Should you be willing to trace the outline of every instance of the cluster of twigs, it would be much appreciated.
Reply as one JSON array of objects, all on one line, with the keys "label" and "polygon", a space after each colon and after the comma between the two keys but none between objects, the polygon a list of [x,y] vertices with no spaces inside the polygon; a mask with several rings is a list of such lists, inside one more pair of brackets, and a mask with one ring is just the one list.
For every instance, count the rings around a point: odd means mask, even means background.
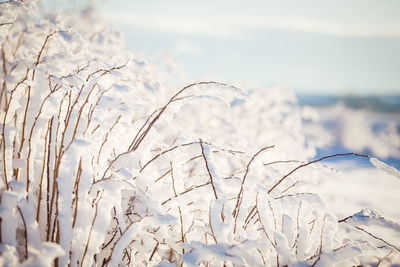
[{"label": "cluster of twigs", "polygon": [[[60,225],[58,220],[59,208],[59,194],[60,190],[57,180],[64,157],[77,137],[78,127],[82,126],[82,118],[85,117],[86,124],[83,135],[91,135],[86,132],[92,124],[91,118],[102,96],[106,91],[96,83],[89,85],[92,79],[106,75],[112,71],[119,70],[125,67],[126,63],[106,69],[97,69],[86,74],[86,78],[80,87],[72,87],[67,88],[62,84],[65,78],[79,74],[89,68],[90,64],[78,69],[72,74],[65,75],[54,81],[52,75],[48,75],[48,88],[36,88],[35,90],[47,91],[46,95],[41,100],[39,107],[35,110],[31,101],[32,95],[32,85],[27,85],[27,80],[31,84],[35,83],[36,68],[41,64],[47,64],[43,59],[48,45],[54,35],[60,31],[53,31],[45,37],[32,67],[26,69],[24,76],[9,90],[10,86],[6,80],[2,81],[0,108],[2,117],[2,133],[0,142],[2,153],[2,166],[1,170],[3,183],[6,190],[10,190],[10,181],[19,181],[26,185],[26,200],[36,204],[36,220],[38,224],[45,225],[45,241],[59,243],[60,239]],[[79,186],[82,170],[82,156],[79,161],[74,179],[74,196],[72,209],[74,209],[73,224],[74,227],[78,209]],[[3,61],[3,76],[12,75],[17,65],[7,69],[7,62],[11,61],[20,48],[19,41],[12,54],[7,53],[3,45],[1,50]],[[46,103],[59,91],[58,102],[50,116],[38,128],[38,121],[44,118],[43,111],[46,107]],[[40,149],[42,157],[40,174],[32,174],[32,165],[36,165],[32,156],[34,150],[37,155]],[[45,134],[41,139],[40,147],[35,144],[34,135],[39,133]],[[18,167],[11,167],[16,159],[25,162],[24,168]],[[17,100],[23,108],[23,112],[17,109],[11,110]],[[26,237],[25,244],[25,257],[28,257],[28,241]],[[21,94],[26,97],[15,98],[16,94]],[[15,129],[13,137],[10,132],[9,128]],[[101,154],[101,146],[98,152],[97,159]],[[22,32],[21,41],[25,37]],[[67,136],[68,132],[72,132],[71,136]],[[30,196],[36,199],[30,200]],[[106,136],[104,142],[108,141]],[[22,219],[24,215],[20,212]],[[91,134],[96,130],[97,125]],[[41,216],[42,211],[45,216]]]}]

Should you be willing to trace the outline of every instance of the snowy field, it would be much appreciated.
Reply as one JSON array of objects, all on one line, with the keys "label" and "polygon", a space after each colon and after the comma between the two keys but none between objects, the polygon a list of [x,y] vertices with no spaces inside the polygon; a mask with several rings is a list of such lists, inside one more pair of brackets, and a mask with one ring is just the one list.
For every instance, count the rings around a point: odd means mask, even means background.
[{"label": "snowy field", "polygon": [[248,88],[217,81],[177,82],[179,74],[168,59],[155,55],[148,58],[126,48],[121,33],[102,24],[90,9],[78,14],[65,12],[46,16],[30,15],[35,1],[9,1],[0,3],[1,82],[0,109],[1,134],[0,147],[0,266],[336,266],[395,266],[400,264],[400,223],[399,205],[400,175],[399,168],[400,148],[399,113],[382,113],[349,108],[341,104],[316,108],[300,104],[293,92],[279,88]]},{"label": "snowy field", "polygon": [[[319,96],[316,103],[314,97],[300,98],[299,102],[303,105],[308,104],[314,106],[320,116],[320,123],[330,134],[332,139],[330,144],[318,149],[318,156],[321,156],[351,151],[359,153],[365,153],[380,158],[395,168],[400,169],[400,117],[398,97],[392,97],[392,103],[382,104],[379,98],[369,102],[367,97],[355,97],[360,105],[353,104],[345,98],[323,97]],[[356,212],[364,207],[376,209],[384,216],[398,222],[400,221],[399,201],[400,181],[389,174],[373,168],[367,160],[337,159],[326,163],[326,165],[338,171],[338,175],[334,179],[325,177],[320,179],[320,183],[317,190],[318,194],[322,196],[327,204],[334,211],[338,218],[344,218],[348,214]]]},{"label": "snowy field", "polygon": [[[379,158],[396,168],[400,169],[400,103],[398,97],[356,97],[350,98],[326,96],[300,96],[299,103],[303,106],[312,105],[317,111],[320,118],[320,123],[329,133],[332,139],[329,144],[318,149],[318,156],[349,152],[365,153]],[[364,207],[374,208],[386,216],[396,221],[400,221],[400,214],[398,206],[399,200],[400,181],[385,173],[375,169],[367,160],[357,160],[351,159],[345,160],[341,159],[326,161],[326,165],[338,171],[339,175],[333,179],[329,178],[321,178],[318,193],[325,198],[327,205],[332,207],[339,218],[343,217],[347,214],[354,213]]]},{"label": "snowy field", "polygon": [[[347,169],[342,170],[340,175],[334,179],[322,178],[316,192],[322,197],[329,208],[335,213],[338,218],[344,218],[350,214],[356,213],[361,209],[367,207],[377,210],[381,215],[396,222],[400,221],[399,203],[400,181],[394,178],[390,175],[382,171],[369,168],[359,168],[355,163]],[[348,163],[344,162],[339,164],[332,164],[332,168],[343,169]]]}]

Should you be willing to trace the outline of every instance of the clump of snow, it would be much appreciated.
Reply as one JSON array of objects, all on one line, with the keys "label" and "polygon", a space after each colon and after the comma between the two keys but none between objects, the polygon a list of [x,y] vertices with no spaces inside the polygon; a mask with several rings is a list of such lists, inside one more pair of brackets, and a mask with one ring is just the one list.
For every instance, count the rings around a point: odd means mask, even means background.
[{"label": "clump of snow", "polygon": [[377,168],[384,171],[389,174],[395,177],[400,179],[400,172],[395,168],[386,164],[383,162],[375,158],[371,157],[370,160],[371,163]]}]

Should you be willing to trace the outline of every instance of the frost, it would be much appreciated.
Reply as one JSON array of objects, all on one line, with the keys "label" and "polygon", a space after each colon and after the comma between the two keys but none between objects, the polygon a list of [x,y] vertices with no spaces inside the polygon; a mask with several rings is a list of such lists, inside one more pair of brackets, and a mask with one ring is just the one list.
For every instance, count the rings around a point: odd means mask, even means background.
[{"label": "frost", "polygon": [[[6,61],[0,75],[3,87],[0,105],[0,211],[1,223],[0,266],[53,266],[56,262],[61,266],[183,266],[222,266],[345,265],[378,264],[379,260],[393,264],[398,262],[399,225],[368,209],[339,221],[329,212],[322,198],[314,192],[316,180],[322,177],[335,178],[322,164],[305,164],[329,138],[316,122],[319,118],[313,109],[297,107],[294,94],[277,88],[250,91],[233,85],[212,81],[203,81],[181,86],[171,70],[178,67],[164,56],[156,55],[156,62],[145,62],[134,52],[126,51],[120,33],[107,29],[89,9],[79,14],[64,12],[37,19],[26,13],[32,1],[2,3],[1,16],[13,22],[1,29],[0,37]],[[371,157],[373,165],[399,177],[398,171]]]},{"label": "frost", "polygon": [[375,158],[371,157],[370,160],[371,163],[377,168],[384,171],[389,174],[399,179],[400,179],[400,172],[396,169],[394,167],[390,166],[379,160]]}]

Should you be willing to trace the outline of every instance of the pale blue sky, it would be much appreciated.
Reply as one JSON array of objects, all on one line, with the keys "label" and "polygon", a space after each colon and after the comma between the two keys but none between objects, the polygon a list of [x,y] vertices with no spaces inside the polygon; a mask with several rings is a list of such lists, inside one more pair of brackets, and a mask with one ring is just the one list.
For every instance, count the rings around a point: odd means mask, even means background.
[{"label": "pale blue sky", "polygon": [[400,93],[400,1],[380,0],[335,1],[317,0],[270,1],[262,0],[243,1],[223,0],[216,1],[206,0],[201,1],[175,0],[161,1],[103,0],[95,2],[104,18],[123,32],[128,46],[137,51],[162,51],[174,54],[184,65],[188,78],[192,80],[217,77],[229,82],[249,81],[267,86],[281,85],[299,92],[373,94]]}]

